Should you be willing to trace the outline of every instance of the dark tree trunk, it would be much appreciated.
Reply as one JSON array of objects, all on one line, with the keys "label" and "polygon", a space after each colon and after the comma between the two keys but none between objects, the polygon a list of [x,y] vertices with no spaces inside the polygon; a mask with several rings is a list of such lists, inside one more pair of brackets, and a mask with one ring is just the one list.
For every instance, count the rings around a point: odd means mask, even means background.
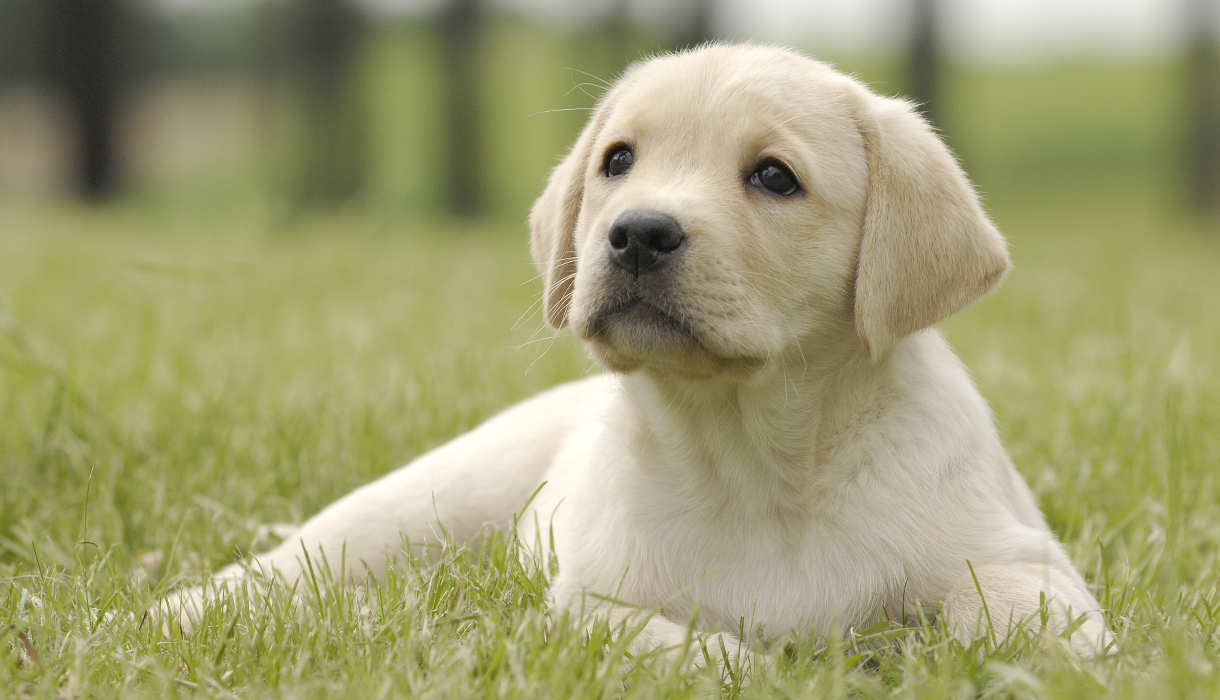
[{"label": "dark tree trunk", "polygon": [[1214,0],[1185,0],[1184,11],[1188,36],[1186,71],[1186,173],[1191,207],[1196,214],[1215,217],[1220,212],[1220,38],[1217,34],[1217,25],[1220,21],[1220,10]]},{"label": "dark tree trunk", "polygon": [[446,161],[438,168],[445,178],[445,196],[447,209],[453,216],[470,217],[480,215],[485,207],[480,161],[482,139],[478,114],[482,78],[480,69],[482,17],[482,4],[480,0],[451,0],[439,18],[443,65],[447,76],[444,82],[444,112],[446,128]]},{"label": "dark tree trunk", "polygon": [[0,5],[0,89],[9,83],[33,80],[39,77],[39,70],[37,50],[39,45],[30,38],[37,35],[37,30],[40,7],[38,0],[4,0]]},{"label": "dark tree trunk", "polygon": [[299,154],[297,200],[303,204],[333,204],[349,199],[360,191],[365,182],[367,156],[361,102],[353,84],[364,24],[361,14],[346,0],[305,0],[300,4],[299,35],[296,40],[299,81],[303,92],[305,113],[305,143],[297,144]]},{"label": "dark tree trunk", "polygon": [[124,34],[125,4],[119,0],[50,0],[44,5],[43,46],[48,76],[63,91],[71,116],[75,142],[74,189],[83,198],[97,200],[111,196],[117,190],[116,126],[124,65]]},{"label": "dark tree trunk", "polygon": [[936,0],[913,0],[908,66],[909,90],[911,97],[919,103],[922,114],[933,126],[940,127],[940,53],[939,49],[938,4]]}]

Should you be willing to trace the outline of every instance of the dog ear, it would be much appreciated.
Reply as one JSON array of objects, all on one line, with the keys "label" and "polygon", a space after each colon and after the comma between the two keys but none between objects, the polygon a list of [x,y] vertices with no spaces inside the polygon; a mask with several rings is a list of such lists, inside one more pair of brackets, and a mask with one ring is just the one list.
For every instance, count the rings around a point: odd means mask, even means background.
[{"label": "dog ear", "polygon": [[859,86],[862,95],[859,121],[869,161],[869,188],[856,271],[854,313],[857,333],[870,359],[877,360],[901,337],[931,325],[955,313],[993,288],[1010,266],[1006,243],[983,211],[976,193],[950,151],[908,101],[879,97]]},{"label": "dog ear", "polygon": [[584,188],[584,177],[591,154],[592,145],[609,110],[604,98],[566,156],[551,172],[547,185],[532,207],[529,217],[531,253],[536,266],[541,273],[543,284],[543,309],[546,322],[558,330],[566,325],[577,269],[574,235],[580,214]]}]

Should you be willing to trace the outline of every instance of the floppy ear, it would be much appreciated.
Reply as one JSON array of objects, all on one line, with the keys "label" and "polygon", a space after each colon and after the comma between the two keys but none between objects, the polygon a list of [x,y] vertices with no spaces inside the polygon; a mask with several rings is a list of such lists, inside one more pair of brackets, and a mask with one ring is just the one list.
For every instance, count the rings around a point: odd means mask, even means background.
[{"label": "floppy ear", "polygon": [[572,148],[560,164],[551,171],[547,185],[532,207],[529,217],[531,253],[536,266],[542,274],[544,317],[553,328],[560,329],[566,325],[577,268],[575,253],[574,233],[580,214],[584,188],[583,182],[593,143],[604,121],[607,108],[604,100],[596,109]]},{"label": "floppy ear", "polygon": [[984,213],[977,196],[952,154],[908,101],[879,97],[859,86],[861,130],[869,158],[869,189],[857,266],[854,313],[857,333],[871,359],[878,359],[901,337],[936,323],[978,299],[996,285],[1010,265],[1005,241]]}]

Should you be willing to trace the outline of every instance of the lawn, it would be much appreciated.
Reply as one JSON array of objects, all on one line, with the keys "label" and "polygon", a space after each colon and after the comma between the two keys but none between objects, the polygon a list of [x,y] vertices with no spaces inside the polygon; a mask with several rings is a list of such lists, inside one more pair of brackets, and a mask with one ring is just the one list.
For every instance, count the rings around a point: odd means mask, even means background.
[{"label": "lawn", "polygon": [[[759,654],[744,674],[689,673],[655,658],[631,658],[599,629],[591,639],[546,611],[542,573],[519,564],[506,537],[402,561],[384,581],[353,590],[328,586],[324,574],[304,585],[297,613],[284,592],[214,608],[194,634],[164,636],[141,615],[155,598],[271,541],[266,524],[301,521],[324,504],[534,391],[596,370],[571,337],[553,338],[542,326],[522,223],[437,224],[370,206],[285,221],[259,206],[132,202],[94,210],[49,203],[5,202],[0,218],[0,695],[342,697],[685,697],[724,691],[747,697],[877,695],[909,697],[1220,697],[1220,487],[1215,476],[1220,457],[1220,234],[1175,213],[1170,190],[1128,168],[1090,179],[1078,169],[1048,180],[1019,169],[1031,152],[981,139],[965,158],[979,163],[989,208],[1011,241],[1016,266],[998,292],[944,326],[992,406],[1012,456],[1104,607],[1119,644],[1112,658],[1084,662],[1036,639],[992,649],[960,647],[934,626],[885,632],[896,644],[881,645],[873,631],[826,647],[802,637]],[[965,140],[995,126],[982,119],[957,127]],[[1086,144],[1062,157],[1076,161],[1095,155]]]}]

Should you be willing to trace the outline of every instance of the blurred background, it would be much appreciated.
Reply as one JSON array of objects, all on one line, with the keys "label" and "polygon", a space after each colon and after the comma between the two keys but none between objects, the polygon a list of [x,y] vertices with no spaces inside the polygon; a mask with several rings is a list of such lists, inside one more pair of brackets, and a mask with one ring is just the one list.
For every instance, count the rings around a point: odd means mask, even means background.
[{"label": "blurred background", "polygon": [[352,207],[397,221],[455,218],[521,222],[547,171],[573,138],[604,84],[636,58],[713,39],[774,41],[800,48],[868,81],[880,93],[913,95],[949,141],[980,188],[999,208],[1078,195],[1094,201],[1135,199],[1167,226],[1215,228],[1220,197],[1220,3],[1215,0],[815,0],[226,0],[4,0],[0,5],[0,206],[49,208],[77,202],[242,212],[263,227],[289,227],[311,213]]}]

